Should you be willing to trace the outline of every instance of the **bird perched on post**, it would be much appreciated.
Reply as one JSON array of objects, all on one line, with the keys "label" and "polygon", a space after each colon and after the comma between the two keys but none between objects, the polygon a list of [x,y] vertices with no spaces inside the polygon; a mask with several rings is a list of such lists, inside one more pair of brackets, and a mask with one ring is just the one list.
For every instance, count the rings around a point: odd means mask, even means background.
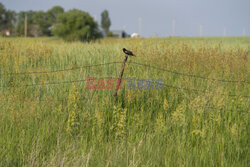
[{"label": "bird perched on post", "polygon": [[123,47],[123,52],[127,55],[131,56],[135,56],[132,52],[124,48]]}]

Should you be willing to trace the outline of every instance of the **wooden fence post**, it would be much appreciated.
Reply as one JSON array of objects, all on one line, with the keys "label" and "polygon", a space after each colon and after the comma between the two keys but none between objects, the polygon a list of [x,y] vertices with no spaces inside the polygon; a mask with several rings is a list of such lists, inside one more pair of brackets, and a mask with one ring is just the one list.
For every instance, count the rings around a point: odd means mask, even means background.
[{"label": "wooden fence post", "polygon": [[122,68],[120,74],[118,81],[118,84],[117,84],[114,96],[114,100],[118,99],[117,98],[117,93],[121,83],[123,74],[125,67],[126,61],[127,63],[128,55],[125,55],[125,59],[124,59]]},{"label": "wooden fence post", "polygon": [[27,35],[27,28],[28,30],[27,25],[27,13],[25,14],[24,27],[24,36],[26,39]]}]

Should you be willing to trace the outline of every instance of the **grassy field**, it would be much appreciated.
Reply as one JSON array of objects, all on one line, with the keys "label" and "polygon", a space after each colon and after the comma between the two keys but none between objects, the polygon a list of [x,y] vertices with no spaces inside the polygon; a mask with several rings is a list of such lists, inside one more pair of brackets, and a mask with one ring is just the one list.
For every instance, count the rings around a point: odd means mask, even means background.
[{"label": "grassy field", "polygon": [[[248,166],[249,156],[249,75],[250,37],[240,38],[183,38],[141,39],[105,39],[91,43],[67,43],[55,38],[0,38],[0,166],[132,166],[230,166]],[[135,77],[139,79],[162,79],[164,84],[162,89],[127,89],[125,80],[123,87],[118,93],[118,101],[114,102],[113,95],[115,90],[87,89],[84,80],[88,77],[104,78],[109,77],[118,78],[121,68],[121,63],[83,68],[83,66],[115,62],[122,62],[124,58],[122,51],[123,47],[133,51],[137,57],[129,57],[123,77]],[[132,62],[149,65],[153,67],[139,65]]]}]

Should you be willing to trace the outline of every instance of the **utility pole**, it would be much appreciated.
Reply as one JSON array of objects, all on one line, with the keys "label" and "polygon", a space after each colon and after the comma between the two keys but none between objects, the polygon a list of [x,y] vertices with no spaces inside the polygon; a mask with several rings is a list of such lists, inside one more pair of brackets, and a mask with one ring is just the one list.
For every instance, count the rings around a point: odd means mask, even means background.
[{"label": "utility pole", "polygon": [[175,32],[177,32],[175,30],[176,26],[175,28],[176,21],[174,19],[172,22],[172,36],[175,36]]},{"label": "utility pole", "polygon": [[245,27],[243,27],[242,34],[244,36],[246,36],[246,31]]},{"label": "utility pole", "polygon": [[227,35],[227,30],[225,26],[224,28],[224,31],[223,34],[225,38]]},{"label": "utility pole", "polygon": [[94,21],[97,22],[98,22],[97,15],[94,15]]},{"label": "utility pole", "polygon": [[203,34],[203,27],[201,23],[200,26],[200,38]]},{"label": "utility pole", "polygon": [[138,33],[141,37],[142,33],[142,18],[139,17],[138,20]]},{"label": "utility pole", "polygon": [[24,35],[26,39],[27,36],[27,14],[25,14],[24,27]]},{"label": "utility pole", "polygon": [[126,29],[126,25],[122,25],[124,26],[122,28],[124,32]]}]

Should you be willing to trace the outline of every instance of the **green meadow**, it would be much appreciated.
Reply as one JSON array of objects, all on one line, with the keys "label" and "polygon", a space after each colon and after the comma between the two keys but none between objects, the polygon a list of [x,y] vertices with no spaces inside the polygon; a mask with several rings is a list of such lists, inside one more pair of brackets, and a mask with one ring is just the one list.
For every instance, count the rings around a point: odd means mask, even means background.
[{"label": "green meadow", "polygon": [[[108,167],[127,166],[131,167],[162,166],[248,166],[249,160],[249,75],[250,37],[233,37],[221,38],[217,37],[193,38],[168,38],[132,39],[103,39],[88,43],[75,42],[68,43],[56,38],[0,38],[0,166],[79,166]],[[126,48],[132,51],[137,56],[128,58],[123,76],[124,80],[115,102],[113,96],[115,89],[87,89],[86,77],[106,78],[118,78],[121,70],[124,56],[121,48]],[[127,89],[126,77],[134,77],[138,79],[162,79],[163,83],[162,89]]]}]

